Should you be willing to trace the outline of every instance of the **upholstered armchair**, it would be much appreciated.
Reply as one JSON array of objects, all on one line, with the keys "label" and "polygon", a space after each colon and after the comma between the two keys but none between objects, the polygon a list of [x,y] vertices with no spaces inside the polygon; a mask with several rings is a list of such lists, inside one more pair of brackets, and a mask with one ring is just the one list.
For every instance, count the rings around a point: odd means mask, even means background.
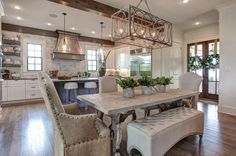
[{"label": "upholstered armchair", "polygon": [[48,111],[51,117],[53,122],[54,134],[54,155],[57,156],[110,156],[111,152],[111,145],[110,130],[105,126],[101,120],[97,118],[96,114],[79,115],[75,115],[69,114],[66,111],[70,112],[75,109],[76,105],[69,105],[64,108],[61,102],[53,83],[47,74],[39,73],[38,78],[41,92],[43,97]]},{"label": "upholstered armchair", "polygon": [[[199,91],[199,88],[201,83],[203,79],[202,77],[197,74],[190,72],[188,72],[180,76],[179,81],[179,88],[184,90]],[[182,100],[184,106],[190,107],[191,108],[196,107],[197,101],[198,101],[198,97],[198,96],[194,98],[196,99],[191,98],[185,99]]]}]

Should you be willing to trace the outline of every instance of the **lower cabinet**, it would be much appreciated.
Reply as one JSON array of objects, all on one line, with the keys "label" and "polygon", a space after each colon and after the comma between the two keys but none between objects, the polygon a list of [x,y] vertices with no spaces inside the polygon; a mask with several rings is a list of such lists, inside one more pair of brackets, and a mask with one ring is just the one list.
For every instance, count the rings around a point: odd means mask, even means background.
[{"label": "lower cabinet", "polygon": [[37,99],[42,97],[41,95],[37,81],[33,80],[5,80],[3,84],[2,85],[2,101],[8,103],[12,102],[10,101],[15,101],[19,100],[20,101],[27,100],[31,100]]},{"label": "lower cabinet", "polygon": [[25,85],[20,84],[18,85],[10,85],[7,87],[7,91],[8,99],[7,99],[8,101],[21,100],[25,99]]}]

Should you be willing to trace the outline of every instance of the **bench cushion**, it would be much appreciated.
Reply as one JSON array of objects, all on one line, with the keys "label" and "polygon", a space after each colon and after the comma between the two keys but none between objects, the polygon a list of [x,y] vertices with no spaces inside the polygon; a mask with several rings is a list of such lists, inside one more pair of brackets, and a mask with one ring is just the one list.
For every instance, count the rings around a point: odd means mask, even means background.
[{"label": "bench cushion", "polygon": [[136,120],[128,124],[131,126],[135,127],[141,131],[142,131],[148,135],[151,136],[155,135],[156,133],[166,129],[167,128],[185,120],[186,120],[199,114],[201,114],[203,113],[199,111],[194,109],[182,107],[177,107],[179,108],[172,109],[161,113],[143,118]]},{"label": "bench cushion", "polygon": [[165,154],[169,149],[179,141],[184,138],[188,136],[197,134],[202,135],[204,126],[204,114],[201,112],[194,109],[182,107],[178,107],[158,114],[136,120],[129,123],[127,127],[128,134],[127,149],[129,153],[133,149],[137,149],[144,156],[161,156]]}]

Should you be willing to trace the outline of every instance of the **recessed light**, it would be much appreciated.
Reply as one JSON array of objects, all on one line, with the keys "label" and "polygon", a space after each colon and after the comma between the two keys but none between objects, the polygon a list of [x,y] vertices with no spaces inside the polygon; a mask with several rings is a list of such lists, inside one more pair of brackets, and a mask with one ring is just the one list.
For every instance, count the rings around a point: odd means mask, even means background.
[{"label": "recessed light", "polygon": [[201,23],[197,22],[196,21],[195,25],[199,25]]},{"label": "recessed light", "polygon": [[20,6],[16,5],[15,4],[14,9],[19,10],[21,10]]},{"label": "recessed light", "polygon": [[72,27],[71,30],[76,30],[76,28],[74,27]]},{"label": "recessed light", "polygon": [[48,26],[52,26],[52,24],[51,23],[47,23]]},{"label": "recessed light", "polygon": [[93,34],[97,33],[95,31],[91,31],[92,35]]},{"label": "recessed light", "polygon": [[18,16],[17,18],[16,16],[17,20],[22,20],[22,18]]},{"label": "recessed light", "polygon": [[189,0],[182,0],[182,4],[183,3],[185,4],[189,2]]},{"label": "recessed light", "polygon": [[112,37],[111,33],[110,35],[109,33],[109,37]]}]

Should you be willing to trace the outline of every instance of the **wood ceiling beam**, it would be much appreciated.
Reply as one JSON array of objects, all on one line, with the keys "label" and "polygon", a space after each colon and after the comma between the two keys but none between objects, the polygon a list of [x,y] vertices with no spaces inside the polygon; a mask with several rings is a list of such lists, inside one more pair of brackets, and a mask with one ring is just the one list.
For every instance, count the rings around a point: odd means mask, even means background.
[{"label": "wood ceiling beam", "polygon": [[67,6],[78,9],[89,12],[92,12],[103,16],[108,17],[110,18],[112,14],[113,14],[118,11],[119,11],[119,9],[102,3],[98,2],[94,0],[47,0],[53,2]]},{"label": "wood ceiling beam", "polygon": [[[58,36],[57,32],[56,31],[52,31],[40,29],[28,27],[16,25],[4,23],[2,23],[2,30],[16,32],[20,33],[24,33],[28,34],[44,36],[57,38]],[[110,40],[108,40],[96,38],[85,36],[79,36],[79,40],[83,42],[88,42],[100,44],[102,40],[102,44],[112,46],[114,46],[114,42]]]}]

